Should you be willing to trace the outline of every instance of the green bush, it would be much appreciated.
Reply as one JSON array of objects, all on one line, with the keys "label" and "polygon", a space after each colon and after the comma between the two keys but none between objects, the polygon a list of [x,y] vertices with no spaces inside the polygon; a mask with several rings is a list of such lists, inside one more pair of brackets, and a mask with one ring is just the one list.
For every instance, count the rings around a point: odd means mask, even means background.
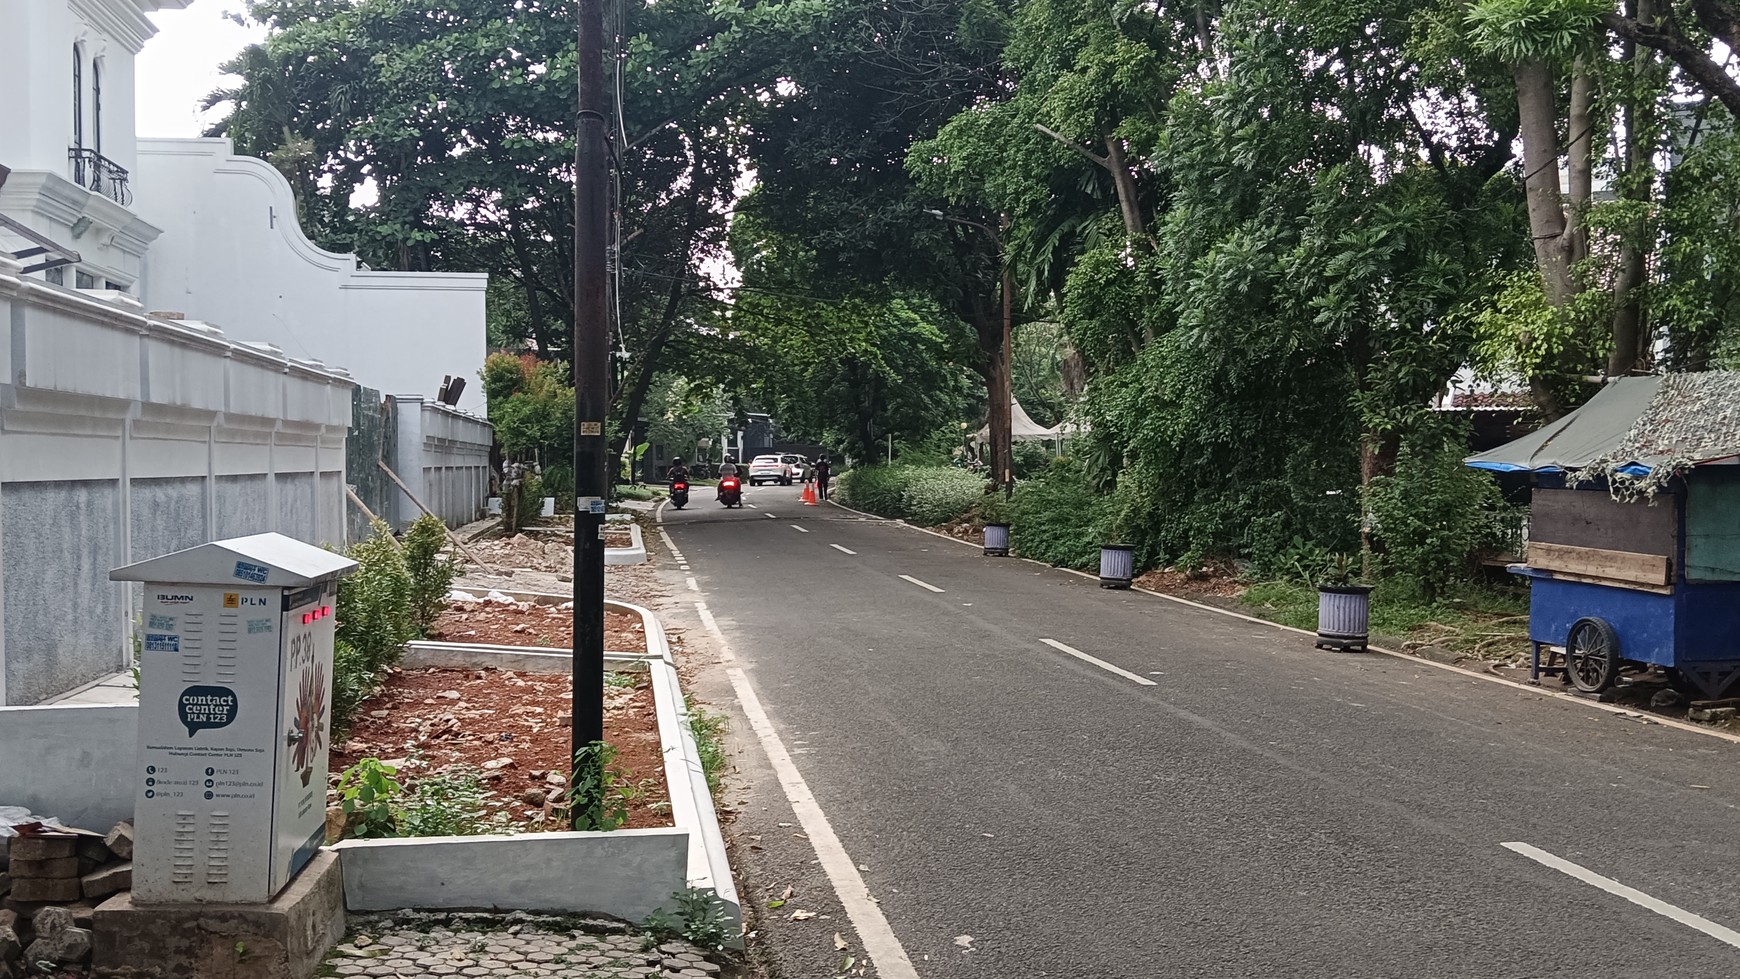
[{"label": "green bush", "polygon": [[1467,577],[1473,566],[1473,557],[1491,541],[1494,527],[1490,514],[1504,505],[1495,482],[1488,475],[1462,465],[1463,452],[1457,440],[1431,435],[1403,441],[1393,474],[1373,479],[1367,501],[1386,574],[1414,583],[1428,604],[1453,581]]},{"label": "green bush", "polygon": [[949,522],[968,514],[984,496],[985,483],[982,477],[958,468],[946,466],[917,466],[897,464],[858,467],[845,474],[834,486],[834,497],[847,506],[885,517],[904,519],[923,525],[935,525]]},{"label": "green bush", "polygon": [[506,820],[489,815],[488,800],[492,794],[485,787],[481,771],[466,765],[454,765],[419,778],[413,783],[413,792],[394,807],[396,835],[408,837],[467,836],[507,831]]},{"label": "green bush", "polygon": [[1097,567],[1101,545],[1107,542],[1117,501],[1099,493],[1080,464],[1067,458],[1054,461],[1040,477],[1020,483],[1007,507],[1007,521],[1012,525],[1011,542],[1020,555],[1062,567],[1083,568]]},{"label": "green bush", "polygon": [[414,608],[416,588],[399,546],[387,524],[377,520],[369,538],[352,546],[349,556],[359,564],[354,572],[341,580],[338,590],[337,638],[357,653],[367,670],[373,673],[398,661],[405,643],[421,636]]},{"label": "green bush", "polygon": [[375,685],[375,673],[370,669],[360,653],[343,640],[335,640],[332,704],[332,726],[334,742],[340,742],[347,733],[357,710],[372,692]]},{"label": "green bush", "polygon": [[412,584],[412,607],[419,634],[428,635],[445,606],[453,583],[460,571],[458,562],[444,553],[448,540],[447,529],[439,518],[425,514],[413,523],[404,536],[404,562]]}]

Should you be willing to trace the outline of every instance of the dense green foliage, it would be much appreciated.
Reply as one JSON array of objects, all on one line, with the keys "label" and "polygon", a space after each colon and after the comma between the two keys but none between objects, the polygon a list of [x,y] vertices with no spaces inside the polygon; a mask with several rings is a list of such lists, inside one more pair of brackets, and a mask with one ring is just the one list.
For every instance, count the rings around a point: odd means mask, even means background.
[{"label": "dense green foliage", "polygon": [[351,574],[339,580],[333,678],[333,731],[345,731],[359,706],[373,692],[385,670],[400,661],[405,643],[422,637],[438,613],[458,569],[441,552],[446,543],[445,530],[436,518],[426,517],[416,522],[402,547],[387,524],[376,520],[369,537],[352,545],[347,555],[359,564]]},{"label": "dense green foliage", "polygon": [[961,469],[952,467],[895,464],[859,467],[844,475],[833,490],[833,498],[848,506],[881,516],[908,520],[926,526],[944,523],[966,514],[985,494],[985,479]]},{"label": "dense green foliage", "polygon": [[411,581],[411,596],[413,617],[420,634],[428,636],[445,606],[453,583],[460,571],[459,562],[445,553],[449,543],[447,527],[439,518],[424,513],[405,532],[403,543],[405,567]]},{"label": "dense green foliage", "polygon": [[1012,527],[1011,542],[1016,554],[1063,567],[1078,568],[1097,567],[1101,545],[1112,541],[1113,508],[1118,504],[1114,497],[1100,494],[1079,463],[1063,459],[1036,478],[1018,484],[1005,514]]},{"label": "dense green foliage", "polygon": [[1471,558],[1494,541],[1491,517],[1503,509],[1503,502],[1493,481],[1485,474],[1463,466],[1461,445],[1433,433],[1403,442],[1393,474],[1374,478],[1369,489],[1369,505],[1375,532],[1382,545],[1384,570],[1416,584],[1425,599],[1433,599],[1451,582],[1467,576]]}]

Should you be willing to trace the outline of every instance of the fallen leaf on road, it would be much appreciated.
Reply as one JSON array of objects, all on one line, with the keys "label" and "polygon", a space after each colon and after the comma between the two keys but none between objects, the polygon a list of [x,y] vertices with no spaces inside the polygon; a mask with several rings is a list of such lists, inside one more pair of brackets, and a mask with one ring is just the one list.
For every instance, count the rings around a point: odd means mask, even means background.
[{"label": "fallen leaf on road", "polygon": [[856,866],[861,871],[869,871],[870,867],[866,864],[861,863]]},{"label": "fallen leaf on road", "polygon": [[970,935],[961,935],[954,938],[954,943],[959,947],[966,951],[973,951],[973,947],[974,937]]},{"label": "fallen leaf on road", "polygon": [[839,971],[844,974],[850,971],[856,963],[855,956],[847,956],[843,961]]},{"label": "fallen leaf on road", "polygon": [[834,935],[834,943],[836,950],[843,951],[848,948],[848,944],[840,933],[836,932]]},{"label": "fallen leaf on road", "polygon": [[795,911],[791,914],[790,919],[798,921],[807,920],[815,918],[817,913],[809,910],[800,909]]},{"label": "fallen leaf on road", "polygon": [[780,828],[790,828],[794,824],[787,822],[778,822],[776,825]]},{"label": "fallen leaf on road", "polygon": [[792,898],[794,894],[794,889],[788,885],[780,895],[780,900],[788,900]]},{"label": "fallen leaf on road", "polygon": [[782,899],[776,899],[768,902],[766,906],[770,909],[778,909],[783,907],[787,902]]}]

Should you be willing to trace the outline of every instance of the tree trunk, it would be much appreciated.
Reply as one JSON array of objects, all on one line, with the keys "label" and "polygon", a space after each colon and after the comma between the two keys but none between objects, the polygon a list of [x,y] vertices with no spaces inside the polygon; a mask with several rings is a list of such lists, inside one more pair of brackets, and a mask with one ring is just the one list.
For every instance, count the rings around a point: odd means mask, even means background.
[{"label": "tree trunk", "polygon": [[[1555,96],[1550,68],[1543,62],[1530,61],[1512,67],[1517,93],[1530,230],[1545,295],[1553,306],[1563,305],[1573,293],[1566,238],[1566,217],[1559,183]],[[1554,393],[1548,378],[1538,375],[1529,379],[1530,392],[1539,409],[1550,420],[1562,417],[1566,408]]]},{"label": "tree trunk", "polygon": [[1121,139],[1114,135],[1106,135],[1103,140],[1107,150],[1104,166],[1112,175],[1119,201],[1123,221],[1128,236],[1141,237],[1147,235],[1139,204],[1138,191]]},{"label": "tree trunk", "polygon": [[1573,69],[1568,117],[1568,185],[1569,191],[1563,248],[1568,266],[1588,257],[1588,234],[1586,226],[1586,214],[1593,197],[1593,119],[1592,112],[1594,88],[1586,63],[1579,59]]},{"label": "tree trunk", "polygon": [[1361,515],[1360,528],[1361,554],[1361,576],[1368,581],[1373,580],[1376,571],[1369,514],[1370,486],[1375,478],[1393,473],[1399,444],[1397,437],[1394,433],[1367,430],[1362,436],[1360,444],[1361,491],[1360,500]]},{"label": "tree trunk", "polygon": [[[1626,376],[1637,367],[1642,356],[1643,312],[1641,300],[1635,291],[1644,283],[1648,251],[1645,223],[1640,221],[1627,228],[1621,244],[1614,288],[1615,309],[1611,328],[1613,347],[1608,359],[1607,376]],[[1632,65],[1633,89],[1623,108],[1626,139],[1626,175],[1621,191],[1628,200],[1647,203],[1652,194],[1655,127],[1651,102],[1635,95],[1653,68],[1654,56],[1651,50],[1626,40],[1625,55]],[[1653,0],[1634,0],[1628,13],[1643,25],[1654,26]]]}]

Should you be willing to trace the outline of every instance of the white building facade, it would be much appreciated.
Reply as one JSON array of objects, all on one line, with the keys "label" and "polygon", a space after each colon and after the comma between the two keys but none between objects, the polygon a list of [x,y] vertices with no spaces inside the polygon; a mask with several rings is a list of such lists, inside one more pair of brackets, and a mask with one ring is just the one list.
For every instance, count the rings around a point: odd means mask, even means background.
[{"label": "white building facade", "polygon": [[138,595],[106,579],[110,568],[216,538],[275,530],[317,544],[344,545],[348,523],[346,446],[359,387],[441,423],[411,439],[416,453],[385,458],[453,524],[482,512],[493,433],[482,419],[433,401],[446,376],[468,381],[459,407],[483,408],[479,373],[485,353],[485,275],[370,272],[352,256],[320,250],[300,231],[289,183],[266,162],[234,155],[226,139],[140,140],[134,130],[134,59],[155,29],[146,15],[192,0],[0,0],[0,250],[0,705],[34,704],[125,669],[132,660]]}]

